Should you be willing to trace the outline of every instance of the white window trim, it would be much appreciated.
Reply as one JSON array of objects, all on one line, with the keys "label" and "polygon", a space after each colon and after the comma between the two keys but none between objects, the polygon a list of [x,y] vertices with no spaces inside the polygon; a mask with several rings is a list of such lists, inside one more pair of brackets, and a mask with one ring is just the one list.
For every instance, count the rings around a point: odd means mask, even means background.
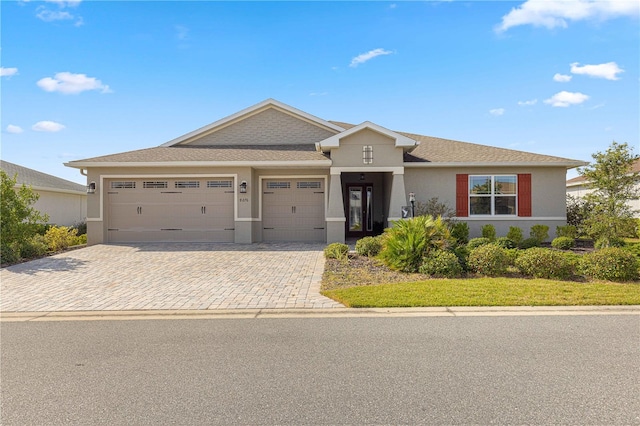
[{"label": "white window trim", "polygon": [[[518,174],[475,174],[468,176],[467,187],[467,197],[469,217],[480,218],[489,218],[502,217],[509,218],[518,217]],[[510,194],[495,194],[494,191],[496,177],[515,177],[516,192],[514,195]],[[485,177],[487,176],[491,178],[491,194],[471,194],[470,189],[470,182],[473,177]],[[515,199],[515,208],[513,214],[495,214],[495,196],[512,197]],[[475,197],[490,198],[491,202],[490,201],[491,214],[473,214],[471,208],[471,196]]]}]

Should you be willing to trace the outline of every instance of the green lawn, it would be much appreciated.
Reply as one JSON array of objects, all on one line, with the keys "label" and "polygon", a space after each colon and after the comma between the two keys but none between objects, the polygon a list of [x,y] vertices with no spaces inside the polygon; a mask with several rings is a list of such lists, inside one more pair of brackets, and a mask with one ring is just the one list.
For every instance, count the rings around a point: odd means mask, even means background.
[{"label": "green lawn", "polygon": [[570,305],[633,305],[640,304],[640,283],[580,282],[537,279],[505,278],[471,278],[469,279],[433,279],[411,282],[374,285],[363,285],[322,291],[322,294],[344,304],[349,307],[418,307],[441,306],[547,306]]}]

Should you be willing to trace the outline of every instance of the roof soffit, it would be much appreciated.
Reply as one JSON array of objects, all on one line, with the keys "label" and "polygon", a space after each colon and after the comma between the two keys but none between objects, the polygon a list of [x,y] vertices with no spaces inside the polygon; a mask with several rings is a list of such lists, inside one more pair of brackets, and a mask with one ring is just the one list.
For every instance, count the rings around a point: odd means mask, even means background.
[{"label": "roof soffit", "polygon": [[159,146],[166,147],[185,144],[210,134],[248,118],[254,116],[267,110],[272,109],[289,115],[293,117],[334,133],[344,132],[343,128],[335,124],[317,117],[273,99],[268,99],[257,104],[226,117],[165,143]]}]

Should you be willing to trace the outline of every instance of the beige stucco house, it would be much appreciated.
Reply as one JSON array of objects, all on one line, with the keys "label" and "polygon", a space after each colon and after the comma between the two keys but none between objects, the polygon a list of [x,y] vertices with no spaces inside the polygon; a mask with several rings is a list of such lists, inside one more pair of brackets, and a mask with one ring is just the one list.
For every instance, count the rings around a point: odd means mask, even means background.
[{"label": "beige stucco house", "polygon": [[39,194],[39,198],[33,206],[37,210],[42,213],[47,214],[49,218],[48,223],[63,226],[71,226],[85,221],[87,210],[87,200],[86,187],[82,185],[9,162],[1,160],[0,167],[10,178],[17,175],[16,188],[26,185],[31,187],[35,192]]},{"label": "beige stucco house", "polygon": [[552,229],[566,222],[565,191],[566,169],[585,164],[580,161],[394,131],[369,122],[356,125],[324,120],[273,99],[269,99],[157,147],[69,162],[67,166],[80,169],[96,192],[89,194],[87,223],[89,244],[109,242],[180,241],[209,241],[247,243],[266,241],[304,241],[337,242],[380,232],[402,217],[409,203],[409,193],[414,193],[416,201],[425,201],[434,197],[456,209],[458,219],[469,222],[472,235],[479,235],[482,224],[493,223],[500,235],[505,235],[510,225],[520,226],[526,234],[532,224],[547,224]]},{"label": "beige stucco house", "polygon": [[[593,189],[588,187],[586,179],[582,176],[578,176],[566,181],[566,194],[577,198],[581,198],[593,191]],[[627,201],[627,204],[634,213],[634,217],[640,218],[640,199]],[[631,172],[640,172],[640,160],[634,162],[632,167]],[[636,188],[640,191],[640,184],[636,184]]]}]

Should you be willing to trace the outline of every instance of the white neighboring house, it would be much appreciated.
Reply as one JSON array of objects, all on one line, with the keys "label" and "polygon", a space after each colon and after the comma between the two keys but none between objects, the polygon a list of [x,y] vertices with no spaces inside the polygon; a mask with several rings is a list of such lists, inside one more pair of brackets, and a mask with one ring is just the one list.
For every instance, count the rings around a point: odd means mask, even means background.
[{"label": "white neighboring house", "polygon": [[[586,184],[586,179],[582,176],[577,177],[573,178],[566,181],[566,188],[567,194],[577,198],[581,198],[594,190],[588,188]],[[640,199],[636,199],[628,202],[627,203],[634,212],[634,218],[640,218]],[[632,172],[640,172],[640,159],[632,165]],[[640,183],[635,186],[640,189]]]},{"label": "white neighboring house", "polygon": [[31,187],[40,197],[33,207],[40,212],[49,216],[48,223],[63,226],[69,226],[86,221],[87,203],[86,186],[47,174],[2,160],[0,164],[0,168],[11,178],[17,174],[16,189],[24,184]]}]

